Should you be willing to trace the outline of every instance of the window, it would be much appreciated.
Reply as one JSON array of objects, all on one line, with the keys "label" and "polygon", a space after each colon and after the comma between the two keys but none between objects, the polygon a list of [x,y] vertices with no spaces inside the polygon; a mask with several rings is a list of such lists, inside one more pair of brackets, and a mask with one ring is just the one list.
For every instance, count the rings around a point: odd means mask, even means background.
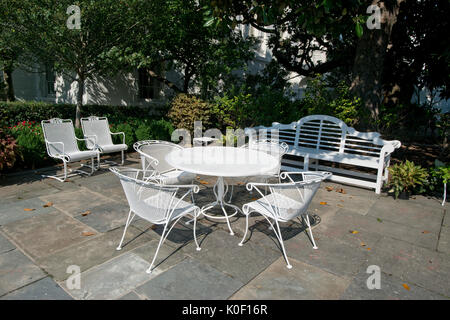
[{"label": "window", "polygon": [[158,81],[154,78],[150,76],[147,69],[140,69],[139,68],[138,73],[139,98],[142,99],[153,99],[157,97],[158,89]]},{"label": "window", "polygon": [[53,95],[56,93],[55,88],[56,77],[55,74],[53,67],[54,66],[48,65],[46,65],[45,73],[46,75],[46,94],[49,95]]}]

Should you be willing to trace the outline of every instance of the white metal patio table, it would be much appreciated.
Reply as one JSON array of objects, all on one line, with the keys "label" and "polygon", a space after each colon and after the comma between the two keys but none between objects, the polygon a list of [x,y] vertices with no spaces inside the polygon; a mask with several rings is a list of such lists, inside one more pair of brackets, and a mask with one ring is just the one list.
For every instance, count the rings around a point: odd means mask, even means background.
[{"label": "white metal patio table", "polygon": [[[281,164],[278,157],[268,154],[267,152],[245,148],[223,147],[218,147],[195,147],[176,150],[168,154],[165,158],[168,163],[177,169],[198,174],[218,177],[213,189],[216,201],[206,205],[201,208],[203,215],[213,219],[226,219],[227,224],[231,235],[234,234],[230,225],[229,219],[241,211],[239,207],[225,201],[224,197],[228,190],[228,186],[224,180],[227,177],[243,177],[263,175],[268,172],[272,171]],[[215,207],[220,206],[225,216],[207,214],[206,211]],[[225,207],[229,207],[234,209],[233,214],[228,214]]]}]

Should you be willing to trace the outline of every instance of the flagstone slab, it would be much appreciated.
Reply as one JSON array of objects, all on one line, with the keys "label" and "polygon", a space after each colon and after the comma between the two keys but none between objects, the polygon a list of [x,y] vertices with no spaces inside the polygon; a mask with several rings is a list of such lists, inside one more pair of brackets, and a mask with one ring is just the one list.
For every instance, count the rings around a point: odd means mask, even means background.
[{"label": "flagstone slab", "polygon": [[108,204],[111,200],[87,189],[78,187],[78,190],[65,191],[40,197],[43,201],[48,202],[52,202],[54,207],[71,215],[76,216],[100,205]]},{"label": "flagstone slab", "polygon": [[242,246],[238,246],[241,239],[240,237],[232,236],[227,232],[218,229],[216,232],[212,233],[201,239],[201,251],[196,251],[194,242],[182,248],[183,252],[191,257],[204,263],[208,264],[242,282],[246,283],[252,279],[277,259],[280,257],[279,253],[267,247],[257,245],[257,243],[249,242]]},{"label": "flagstone slab", "polygon": [[105,262],[113,258],[142,245],[149,242],[152,239],[134,227],[130,226],[127,231],[122,247],[120,251],[116,250],[122,236],[124,227],[122,227],[90,239],[81,243],[71,246],[64,250],[59,251],[51,255],[37,259],[37,263],[56,280],[59,281],[67,279],[71,274],[66,272],[69,266],[75,265],[80,267],[81,272],[85,271],[95,266]]},{"label": "flagstone slab", "polygon": [[426,230],[423,228],[413,227],[403,224],[370,216],[371,215],[363,216],[359,215],[347,210],[340,209],[332,220],[326,223],[329,228],[337,228],[340,230],[354,230],[372,233],[376,233],[380,235],[409,242],[422,247],[434,250],[437,247],[438,233],[435,233],[431,230]]},{"label": "flagstone slab", "polygon": [[443,226],[440,233],[438,245],[437,250],[440,252],[450,255],[450,227]]},{"label": "flagstone slab", "polygon": [[285,260],[281,257],[260,274],[231,297],[232,300],[240,300],[244,299],[259,300],[279,300],[320,299],[338,299],[347,288],[351,282],[350,278],[338,276],[303,262],[291,258],[292,269],[287,269]]},{"label": "flagstone slab", "polygon": [[377,201],[369,210],[369,215],[373,217],[394,222],[435,233],[439,233],[444,212],[443,208],[427,206],[427,207],[417,203],[404,200],[386,198],[381,201]]},{"label": "flagstone slab", "polygon": [[133,291],[132,291],[118,299],[119,300],[143,300],[142,298]]},{"label": "flagstone slab", "polygon": [[348,210],[363,216],[367,214],[372,206],[376,201],[376,199],[358,195],[348,194],[345,186],[336,187],[337,190],[343,189],[345,193],[340,193],[335,191],[335,188],[331,191],[327,191],[321,188],[317,192],[312,201],[314,203],[318,204],[322,203],[326,203],[326,206],[334,208],[344,208]]},{"label": "flagstone slab", "polygon": [[[187,257],[187,255],[181,249],[183,248],[184,244],[178,247],[179,248],[174,248],[163,243],[161,246],[154,264],[154,267],[161,271],[164,271],[174,266]],[[156,251],[159,241],[160,240],[153,240],[146,243],[131,251],[134,254],[138,255],[150,264],[152,261]]]},{"label": "flagstone slab", "polygon": [[7,252],[8,252],[15,249],[16,247],[6,238],[0,233],[0,254]]},{"label": "flagstone slab", "polygon": [[73,300],[73,298],[69,295],[53,280],[49,277],[45,278],[14,291],[0,298],[2,300]]},{"label": "flagstone slab", "polygon": [[[439,294],[410,283],[404,282],[400,278],[380,272],[380,287],[378,288],[369,289],[367,284],[368,278],[374,275],[373,271],[366,273],[367,269],[361,271],[352,281],[348,288],[340,298],[344,300],[439,300],[446,299],[445,297]],[[374,285],[372,279],[369,279],[369,284]]]},{"label": "flagstone slab", "polygon": [[[185,224],[191,219],[188,217],[184,217],[175,225],[168,235],[165,243],[169,244],[170,246],[177,247],[181,244],[184,244],[189,241],[193,241],[193,223]],[[159,240],[162,234],[164,227],[163,225],[156,225],[151,223],[144,219],[136,219],[131,224],[140,230],[143,231],[151,237]],[[203,234],[211,233],[213,229],[203,223],[197,222],[196,231],[197,237],[199,237]]]},{"label": "flagstone slab", "polygon": [[138,286],[160,274],[160,271],[156,268],[151,275],[146,273],[149,263],[137,255],[130,252],[124,254],[105,263],[81,273],[81,289],[68,289],[66,281],[62,282],[60,285],[76,299],[91,300],[107,300],[116,299],[124,295]]},{"label": "flagstone slab", "polygon": [[443,226],[450,227],[450,209],[448,208],[446,209],[445,210],[443,221]]},{"label": "flagstone slab", "polygon": [[43,271],[21,252],[17,249],[1,254],[0,257],[0,296],[22,287],[35,281],[45,277],[46,275]]},{"label": "flagstone slab", "polygon": [[[338,239],[329,237],[321,233],[315,232],[314,238],[319,249],[314,249],[308,237],[305,233],[295,241],[284,242],[288,257],[298,260],[322,269],[331,273],[342,276],[354,276],[367,262],[371,252],[358,244],[350,245]],[[280,249],[280,254],[282,254]]]},{"label": "flagstone slab", "polygon": [[239,289],[244,283],[227,275],[206,264],[200,262],[194,259],[185,259],[174,267],[138,287],[135,291],[141,295],[145,296],[151,300],[183,300],[188,299],[205,300],[226,299]]},{"label": "flagstone slab", "polygon": [[32,176],[33,180],[29,181],[30,179],[14,183],[8,179],[8,184],[1,187],[2,196],[0,200],[0,204],[9,203],[16,201],[25,200],[38,197],[46,194],[59,192],[60,190],[45,183],[41,180],[35,180],[40,178],[33,177]]},{"label": "flagstone slab", "polygon": [[111,202],[106,204],[97,205],[93,207],[89,208],[90,214],[84,216],[80,214],[74,218],[85,224],[98,231],[103,233],[125,225],[129,211],[129,207],[125,205],[114,202],[115,203]]},{"label": "flagstone slab", "polygon": [[[31,217],[55,211],[53,208],[49,207],[44,208],[45,202],[38,198],[32,198],[30,199],[22,200],[7,204],[0,205],[0,225],[4,226],[10,223]],[[23,209],[33,209],[26,211]]]},{"label": "flagstone slab", "polygon": [[84,232],[93,232],[91,236],[95,236],[96,232],[92,229],[67,215],[54,209],[54,211],[44,215],[39,215],[11,223],[3,227],[3,232],[16,242],[21,248],[34,257],[43,257],[51,254],[70,246],[86,241],[89,237],[81,235]]},{"label": "flagstone slab", "polygon": [[442,253],[415,245],[407,242],[385,237],[372,249],[372,253],[369,257],[368,265],[378,265],[383,273],[391,274],[406,282],[418,285],[431,291],[450,297],[450,262],[450,258],[448,254]]}]

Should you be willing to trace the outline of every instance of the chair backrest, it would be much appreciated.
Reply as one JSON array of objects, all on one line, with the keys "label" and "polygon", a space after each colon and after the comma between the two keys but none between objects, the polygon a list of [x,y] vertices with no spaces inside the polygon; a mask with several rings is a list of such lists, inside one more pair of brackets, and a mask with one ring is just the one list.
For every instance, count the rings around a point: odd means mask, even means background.
[{"label": "chair backrest", "polygon": [[137,169],[124,167],[112,167],[110,169],[120,180],[131,210],[139,216],[151,222],[160,222],[166,220],[177,206],[179,200],[176,196],[179,189],[177,186],[167,185],[163,185],[156,172],[150,175],[145,175],[145,171]]},{"label": "chair backrest", "polygon": [[298,181],[294,181],[289,175],[289,173],[284,172],[280,174],[281,179],[285,179],[288,178],[289,182],[274,184],[267,184],[270,190],[270,198],[273,200],[269,202],[267,197],[259,190],[258,191],[263,197],[261,200],[263,205],[267,206],[274,216],[281,220],[287,221],[299,216],[307,211],[308,208],[322,181],[328,178],[331,174],[328,172],[307,172],[301,173],[302,180]]},{"label": "chair backrest", "polygon": [[[183,149],[183,147],[179,145],[169,142],[165,141],[153,140],[147,140],[145,141],[139,141],[134,144],[134,148],[141,156],[142,165],[144,170],[147,170],[150,166],[159,173],[163,173],[174,169],[165,159],[166,155],[175,150]],[[157,161],[153,161],[154,158]]]},{"label": "chair backrest", "polygon": [[67,154],[71,153],[75,153],[80,151],[78,147],[73,124],[71,119],[66,119],[52,118],[54,119],[40,121],[41,123],[45,140],[49,142],[61,142],[64,144],[64,148],[60,143],[55,144],[46,142],[47,151],[50,157],[60,157],[63,155],[63,151]]},{"label": "chair backrest", "polygon": [[[97,145],[102,146],[114,144],[113,143],[110,131],[108,120],[106,117],[100,117],[92,116],[90,117],[81,119],[81,124],[84,136],[87,137],[92,136],[96,136],[96,141]],[[86,143],[87,148],[92,149],[96,146],[90,141],[92,140],[87,140]]]},{"label": "chair backrest", "polygon": [[262,151],[274,156],[278,157],[280,161],[279,166],[272,171],[267,173],[270,175],[274,174],[278,174],[281,168],[281,161],[284,154],[286,154],[289,148],[285,142],[280,142],[275,139],[264,139],[262,140],[250,140],[249,143],[244,146],[250,149]]}]

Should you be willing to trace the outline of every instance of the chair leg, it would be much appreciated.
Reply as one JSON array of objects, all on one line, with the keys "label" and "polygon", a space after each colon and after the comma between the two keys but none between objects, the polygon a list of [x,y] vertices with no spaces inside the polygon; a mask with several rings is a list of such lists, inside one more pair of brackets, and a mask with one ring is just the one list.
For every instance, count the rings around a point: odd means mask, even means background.
[{"label": "chair leg", "polygon": [[244,241],[246,238],[248,230],[249,224],[249,213],[246,212],[245,214],[246,216],[246,226],[244,235],[241,241],[238,245],[241,246],[243,246]]},{"label": "chair leg", "polygon": [[[289,261],[287,256],[282,237],[281,232],[278,221],[276,220],[275,219],[276,227],[277,227],[277,231],[274,228],[274,233],[275,233],[280,243],[283,253],[284,256],[287,264],[287,268],[290,269],[292,268],[292,266]],[[278,233],[276,232],[278,231]]]},{"label": "chair leg", "polygon": [[153,270],[152,269],[161,245],[162,245],[163,241],[164,243],[167,227],[170,222],[169,221],[165,224],[163,232],[156,251],[150,266],[146,271],[146,273],[151,274]]},{"label": "chair leg", "polygon": [[122,150],[121,153],[121,164],[123,167],[125,158],[124,150]]},{"label": "chair leg", "polygon": [[125,235],[128,227],[133,219],[135,215],[134,213],[133,216],[131,216],[132,210],[130,210],[128,216],[124,230],[119,246],[115,249],[117,250],[121,250],[123,241],[124,241]]},{"label": "chair leg", "polygon": [[318,249],[318,247],[317,247],[312,233],[311,224],[310,226],[309,216],[307,212],[306,214],[306,221],[308,228],[311,240],[313,244],[313,249]]},{"label": "chair leg", "polygon": [[196,228],[197,218],[200,214],[201,212],[199,209],[198,213],[194,212],[194,224],[193,228],[194,240],[196,244],[196,250],[198,251],[202,250],[201,249],[198,243],[196,233]]}]

